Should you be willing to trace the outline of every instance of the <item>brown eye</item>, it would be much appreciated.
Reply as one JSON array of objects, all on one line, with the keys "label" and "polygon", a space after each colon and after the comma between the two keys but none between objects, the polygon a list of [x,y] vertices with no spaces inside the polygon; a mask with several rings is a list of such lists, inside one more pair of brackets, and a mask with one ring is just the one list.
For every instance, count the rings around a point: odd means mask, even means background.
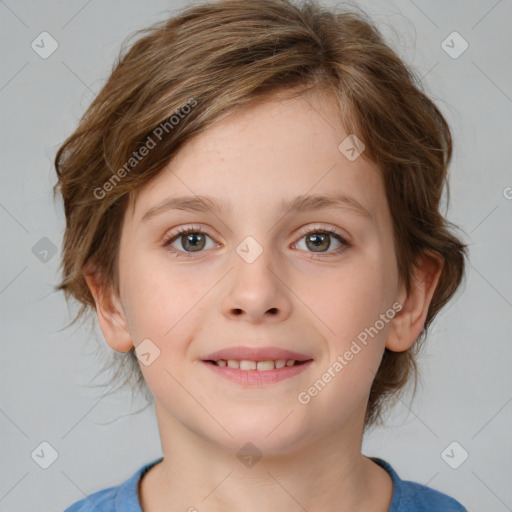
[{"label": "brown eye", "polygon": [[205,245],[205,236],[200,233],[188,233],[190,234],[181,235],[181,242],[183,247],[186,251],[193,252],[199,251],[203,249]]},{"label": "brown eye", "polygon": [[[211,238],[211,237],[196,227],[188,227],[190,228],[179,229],[178,232],[171,236],[163,243],[164,247],[175,253],[177,255],[184,255],[186,256],[196,252],[202,252],[205,248],[207,249],[215,246],[215,244]],[[211,239],[211,245],[207,248],[207,239]]]},{"label": "brown eye", "polygon": [[[299,247],[298,248],[307,252],[319,254],[326,253],[326,256],[335,255],[340,253],[350,247],[350,245],[343,237],[333,230],[329,229],[322,229],[316,228],[303,234],[302,238],[295,244],[299,246],[304,239],[304,247]],[[336,242],[333,248],[333,240]]]},{"label": "brown eye", "polygon": [[306,246],[311,249],[315,252],[323,252],[330,248],[331,243],[330,239],[330,235],[324,233],[318,234],[320,233],[314,233],[306,236]]}]

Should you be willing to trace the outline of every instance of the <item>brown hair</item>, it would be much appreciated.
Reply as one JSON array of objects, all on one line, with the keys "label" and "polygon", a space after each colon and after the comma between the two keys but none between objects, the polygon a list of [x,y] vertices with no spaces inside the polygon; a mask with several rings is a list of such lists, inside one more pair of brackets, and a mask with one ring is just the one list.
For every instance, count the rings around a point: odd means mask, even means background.
[{"label": "brown hair", "polygon": [[[322,88],[336,95],[347,132],[354,134],[365,143],[365,156],[376,162],[381,169],[394,226],[395,249],[400,278],[409,291],[417,256],[432,250],[445,260],[421,335],[411,349],[400,353],[386,350],[371,389],[364,426],[378,422],[386,399],[401,389],[411,376],[418,377],[414,358],[432,320],[456,291],[464,275],[466,248],[448,229],[454,226],[438,212],[444,186],[448,194],[447,170],[452,154],[452,142],[448,124],[434,103],[423,93],[419,80],[382,38],[378,31],[364,13],[321,7],[315,0],[296,3],[286,0],[223,0],[190,6],[170,18],[135,33],[142,36],[126,51],[124,44],[109,79],[85,113],[74,133],[65,141],[54,157],[58,180],[53,193],[62,193],[67,224],[63,242],[62,262],[63,278],[57,288],[82,304],[73,323],[87,311],[94,311],[94,301],[81,270],[92,262],[106,284],[119,292],[117,261],[120,232],[125,208],[136,190],[158,174],[184,144],[229,113],[278,91],[296,89],[295,95]],[[114,353],[115,381],[124,367],[125,383],[134,379],[141,389],[145,384],[134,349],[125,354]],[[147,152],[142,149],[156,138],[158,143]]]}]

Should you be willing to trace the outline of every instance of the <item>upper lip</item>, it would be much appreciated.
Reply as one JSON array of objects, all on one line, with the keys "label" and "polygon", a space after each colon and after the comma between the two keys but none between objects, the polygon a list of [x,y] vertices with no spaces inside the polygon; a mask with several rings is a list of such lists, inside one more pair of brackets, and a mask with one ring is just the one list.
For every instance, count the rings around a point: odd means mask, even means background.
[{"label": "upper lip", "polygon": [[210,360],[214,361],[223,360],[241,360],[258,361],[281,360],[307,361],[312,359],[310,356],[300,353],[272,346],[256,348],[241,346],[236,346],[223,349],[212,353],[202,360]]}]

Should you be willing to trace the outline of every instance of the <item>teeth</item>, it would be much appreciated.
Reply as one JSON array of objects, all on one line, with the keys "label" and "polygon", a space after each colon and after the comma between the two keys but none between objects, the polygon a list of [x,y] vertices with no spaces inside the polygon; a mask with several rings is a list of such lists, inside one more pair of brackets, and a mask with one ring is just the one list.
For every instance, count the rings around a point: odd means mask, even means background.
[{"label": "teeth", "polygon": [[256,368],[260,371],[271,370],[275,369],[274,361],[270,360],[271,361],[261,361],[257,362]]},{"label": "teeth", "polygon": [[295,365],[297,361],[289,359],[291,360],[275,360],[277,361],[269,360],[265,361],[235,360],[219,360],[214,362],[217,366],[224,367],[234,368],[242,370],[253,370],[264,371],[282,368],[286,366],[290,367]]},{"label": "teeth", "polygon": [[253,361],[245,360],[241,360],[239,363],[239,368],[242,370],[255,370],[257,367],[257,362]]}]

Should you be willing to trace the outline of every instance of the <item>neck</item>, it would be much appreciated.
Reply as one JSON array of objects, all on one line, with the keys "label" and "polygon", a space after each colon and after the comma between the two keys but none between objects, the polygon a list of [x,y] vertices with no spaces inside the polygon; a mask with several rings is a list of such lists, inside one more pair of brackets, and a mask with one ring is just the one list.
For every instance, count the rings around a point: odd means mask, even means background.
[{"label": "neck", "polygon": [[[316,439],[303,439],[300,446],[295,445],[287,450],[281,444],[279,450],[260,440],[249,446],[243,441],[236,443],[230,438],[227,443],[231,449],[196,434],[180,423],[158,411],[159,425],[165,459],[150,469],[142,479],[139,493],[144,512],[196,511],[265,512],[269,510],[280,510],[318,512],[356,512],[360,511],[387,512],[392,497],[392,482],[387,472],[361,454],[362,430],[349,423],[344,429]],[[252,446],[264,446],[258,453]]]}]

